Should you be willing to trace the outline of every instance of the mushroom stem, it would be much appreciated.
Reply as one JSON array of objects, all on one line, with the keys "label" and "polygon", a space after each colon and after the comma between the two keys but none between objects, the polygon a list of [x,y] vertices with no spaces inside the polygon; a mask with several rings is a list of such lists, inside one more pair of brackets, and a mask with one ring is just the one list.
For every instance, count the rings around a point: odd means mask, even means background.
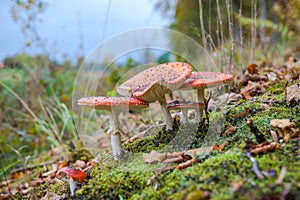
[{"label": "mushroom stem", "polygon": [[70,177],[69,183],[71,196],[75,195],[74,194],[75,188],[76,190],[76,185],[77,185],[75,181],[74,181],[72,177]]},{"label": "mushroom stem", "polygon": [[[198,123],[202,121],[203,109],[203,107],[199,107],[199,108],[195,110],[195,123]],[[197,89],[197,101],[203,103],[205,103],[204,90],[204,88],[199,88],[201,89]]]},{"label": "mushroom stem", "polygon": [[181,121],[183,124],[187,124],[188,122],[188,113],[187,115],[188,109],[184,108],[182,108],[181,113],[182,111],[181,117]]},{"label": "mushroom stem", "polygon": [[109,112],[110,118],[110,130],[111,140],[112,152],[115,160],[118,160],[122,155],[121,140],[120,129],[120,125],[118,117],[119,112],[113,110]]},{"label": "mushroom stem", "polygon": [[165,98],[162,98],[158,100],[161,106],[162,112],[164,116],[165,120],[166,128],[166,130],[172,130],[173,124],[173,120],[171,115],[168,109],[167,108],[167,103]]}]

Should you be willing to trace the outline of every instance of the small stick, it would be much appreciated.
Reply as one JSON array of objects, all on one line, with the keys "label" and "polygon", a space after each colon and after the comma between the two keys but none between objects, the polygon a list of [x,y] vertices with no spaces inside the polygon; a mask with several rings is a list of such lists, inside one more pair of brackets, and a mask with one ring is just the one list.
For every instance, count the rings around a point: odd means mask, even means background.
[{"label": "small stick", "polygon": [[247,159],[248,157],[252,163],[252,167],[251,169],[260,180],[263,180],[264,177],[260,170],[259,170],[257,161],[255,159],[248,151],[246,154]]}]

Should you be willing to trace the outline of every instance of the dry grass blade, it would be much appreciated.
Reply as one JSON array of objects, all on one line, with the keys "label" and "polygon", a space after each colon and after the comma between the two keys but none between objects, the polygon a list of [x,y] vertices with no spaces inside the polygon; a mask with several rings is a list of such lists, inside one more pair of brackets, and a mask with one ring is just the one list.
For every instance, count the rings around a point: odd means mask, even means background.
[{"label": "dry grass blade", "polygon": [[34,113],[29,107],[22,99],[17,93],[16,93],[8,86],[3,82],[0,79],[0,85],[1,85],[13,95],[16,99],[20,101],[20,102],[28,112],[31,116],[32,118],[37,119],[38,119],[36,115]]}]

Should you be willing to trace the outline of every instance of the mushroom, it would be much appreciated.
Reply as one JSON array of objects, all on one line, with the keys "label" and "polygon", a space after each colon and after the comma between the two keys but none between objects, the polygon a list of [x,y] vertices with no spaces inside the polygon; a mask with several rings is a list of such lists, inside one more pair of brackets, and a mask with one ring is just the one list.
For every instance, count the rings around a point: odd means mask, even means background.
[{"label": "mushroom", "polygon": [[87,175],[85,172],[78,168],[70,167],[66,167],[59,169],[57,173],[56,172],[56,177],[59,177],[62,172],[70,177],[69,182],[70,189],[71,195],[72,197],[74,194],[74,192],[76,188],[78,183],[81,183],[86,179]]},{"label": "mushroom", "polygon": [[168,110],[181,110],[182,112],[182,117],[181,121],[184,123],[187,123],[188,121],[187,113],[189,109],[194,109],[196,110],[205,106],[205,104],[201,102],[181,102],[176,100],[176,101],[169,102],[167,106]]},{"label": "mushroom", "polygon": [[[196,89],[197,91],[197,101],[202,103],[206,103],[205,102],[204,90],[207,88],[216,87],[230,82],[233,81],[233,75],[224,73],[216,72],[192,72],[192,74],[189,79],[187,79],[184,83],[179,89],[180,90],[185,90]],[[196,111],[195,122],[200,122],[202,119],[203,109],[205,108],[201,107]]]},{"label": "mushroom", "polygon": [[139,99],[141,99],[149,103],[152,103],[156,101],[160,103],[163,115],[164,115],[166,127],[167,130],[171,130],[173,125],[173,121],[170,113],[167,108],[167,104],[165,94],[169,93],[179,88],[184,82],[188,78],[189,78],[192,72],[192,67],[188,64],[180,62],[171,62],[169,63],[161,64],[150,68],[141,72],[133,77],[122,84],[117,88],[117,92],[123,96],[133,96]]},{"label": "mushroom", "polygon": [[120,129],[120,125],[118,117],[119,112],[126,109],[130,109],[133,110],[145,108],[149,106],[150,105],[146,102],[135,98],[125,97],[86,97],[78,100],[78,105],[87,106],[91,106],[95,108],[96,109],[102,110],[106,110],[109,112],[110,118],[110,130],[112,150],[113,155],[115,160],[122,156],[121,141]]},{"label": "mushroom", "polygon": [[278,129],[278,133],[280,137],[283,137],[283,139],[285,142],[289,140],[289,138],[293,138],[300,135],[300,132],[298,128],[297,130],[295,123],[290,121],[290,119],[274,119],[270,121],[270,125]]}]

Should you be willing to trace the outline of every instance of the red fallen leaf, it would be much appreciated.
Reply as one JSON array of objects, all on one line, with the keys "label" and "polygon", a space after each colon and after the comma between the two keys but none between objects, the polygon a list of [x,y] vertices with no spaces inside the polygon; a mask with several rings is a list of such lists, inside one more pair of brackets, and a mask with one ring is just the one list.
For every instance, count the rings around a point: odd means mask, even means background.
[{"label": "red fallen leaf", "polygon": [[77,181],[82,182],[86,179],[87,175],[85,172],[80,169],[78,169],[70,167],[63,167],[65,168],[61,168],[56,174],[56,178],[57,177],[62,173],[64,173],[71,177],[73,180]]}]

